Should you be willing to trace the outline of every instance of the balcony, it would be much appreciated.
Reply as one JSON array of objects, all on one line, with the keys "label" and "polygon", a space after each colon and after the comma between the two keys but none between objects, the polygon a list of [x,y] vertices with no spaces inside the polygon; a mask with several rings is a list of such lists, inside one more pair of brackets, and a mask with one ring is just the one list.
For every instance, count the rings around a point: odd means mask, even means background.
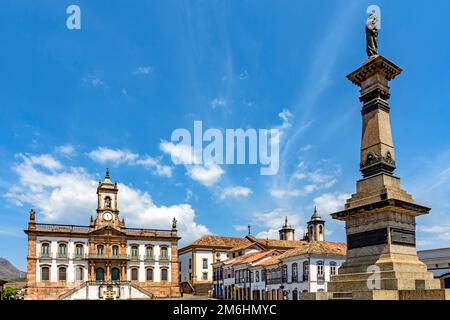
[{"label": "balcony", "polygon": [[144,258],[145,261],[154,261],[156,260],[154,256],[152,255],[145,255]]},{"label": "balcony", "polygon": [[268,278],[267,280],[267,284],[281,284],[283,279],[284,278],[278,277],[274,277],[276,278]]},{"label": "balcony", "polygon": [[298,275],[293,275],[292,278],[292,282],[294,283],[298,282]]},{"label": "balcony", "polygon": [[169,262],[170,261],[169,257],[165,256],[160,256],[159,259],[160,262]]},{"label": "balcony", "polygon": [[304,274],[302,278],[303,283],[304,282],[309,280],[309,275],[308,274]]},{"label": "balcony", "polygon": [[89,254],[87,258],[89,259],[102,260],[128,260],[130,259],[129,256],[124,254],[120,255],[121,254],[115,255],[111,255],[93,254]]},{"label": "balcony", "polygon": [[37,257],[40,259],[52,259],[52,257],[50,253],[39,253]]}]

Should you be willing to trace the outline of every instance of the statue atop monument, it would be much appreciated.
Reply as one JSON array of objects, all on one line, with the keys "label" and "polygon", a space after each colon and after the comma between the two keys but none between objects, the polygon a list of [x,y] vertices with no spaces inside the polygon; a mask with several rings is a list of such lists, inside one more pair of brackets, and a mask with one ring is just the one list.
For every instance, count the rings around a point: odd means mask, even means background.
[{"label": "statue atop monument", "polygon": [[378,18],[376,14],[375,13],[371,13],[367,20],[366,27],[366,51],[369,58],[371,58],[378,55]]}]

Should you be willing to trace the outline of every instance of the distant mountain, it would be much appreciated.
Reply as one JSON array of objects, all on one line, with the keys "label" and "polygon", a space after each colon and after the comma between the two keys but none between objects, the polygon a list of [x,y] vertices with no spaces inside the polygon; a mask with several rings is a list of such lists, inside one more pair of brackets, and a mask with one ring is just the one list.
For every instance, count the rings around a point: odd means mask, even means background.
[{"label": "distant mountain", "polygon": [[1,257],[0,258],[0,279],[10,280],[11,279],[25,278],[26,277],[26,273],[21,271],[18,269],[6,259]]}]

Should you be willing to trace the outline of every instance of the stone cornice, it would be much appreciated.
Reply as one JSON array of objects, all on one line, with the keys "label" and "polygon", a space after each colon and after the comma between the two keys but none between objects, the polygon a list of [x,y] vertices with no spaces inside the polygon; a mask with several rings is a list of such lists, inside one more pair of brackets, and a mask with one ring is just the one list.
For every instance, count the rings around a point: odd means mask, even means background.
[{"label": "stone cornice", "polygon": [[366,61],[362,66],[353,72],[346,77],[356,85],[360,86],[366,80],[373,75],[379,72],[383,73],[384,77],[389,81],[393,79],[403,71],[403,70],[392,62],[380,55]]}]

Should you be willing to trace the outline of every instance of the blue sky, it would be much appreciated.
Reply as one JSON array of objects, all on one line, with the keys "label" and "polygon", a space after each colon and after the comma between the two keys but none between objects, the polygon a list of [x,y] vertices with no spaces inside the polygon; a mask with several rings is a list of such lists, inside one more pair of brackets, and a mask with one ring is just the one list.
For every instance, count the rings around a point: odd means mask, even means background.
[{"label": "blue sky", "polygon": [[[348,196],[355,191],[355,181],[361,177],[358,162],[361,125],[358,89],[344,77],[365,61],[364,26],[368,4],[378,4],[382,10],[382,29],[380,33],[380,53],[404,68],[404,73],[392,82],[391,117],[397,161],[397,175],[401,177],[403,186],[420,203],[434,208],[429,216],[417,218],[419,248],[445,247],[450,243],[450,143],[448,126],[450,93],[450,44],[445,23],[450,7],[449,1],[422,2],[416,1],[287,1],[259,0],[237,1],[8,1],[2,1],[0,15],[0,99],[2,114],[0,118],[0,253],[22,269],[26,266],[26,239],[24,233],[30,207],[36,208],[38,220],[44,222],[87,224],[90,216],[95,214],[95,184],[109,166],[113,180],[120,182],[119,207],[129,226],[168,227],[173,216],[178,217],[183,244],[206,233],[243,237],[250,222],[253,233],[262,237],[275,236],[284,216],[288,215],[300,238],[315,204],[326,221],[327,240],[345,241],[344,224],[330,220],[329,213],[340,209]],[[168,145],[172,131],[178,128],[193,130],[193,120],[202,120],[204,128],[282,128],[280,171],[276,176],[261,176],[257,165],[227,165],[195,171],[172,162]],[[81,7],[81,30],[66,29],[66,7],[75,3]]]}]

